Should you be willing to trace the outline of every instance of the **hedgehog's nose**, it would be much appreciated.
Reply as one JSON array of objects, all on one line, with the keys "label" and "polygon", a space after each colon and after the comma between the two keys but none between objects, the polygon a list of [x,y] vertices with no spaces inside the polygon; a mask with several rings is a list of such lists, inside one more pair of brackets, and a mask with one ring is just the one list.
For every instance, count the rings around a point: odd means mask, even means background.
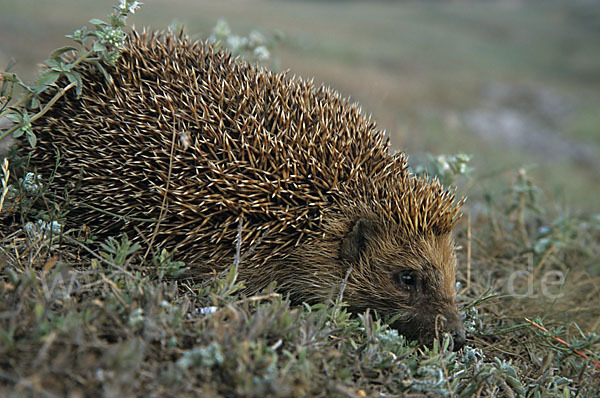
[{"label": "hedgehog's nose", "polygon": [[465,344],[466,340],[466,335],[464,329],[460,328],[461,329],[452,330],[451,335],[453,339],[453,351],[457,351],[461,349]]}]

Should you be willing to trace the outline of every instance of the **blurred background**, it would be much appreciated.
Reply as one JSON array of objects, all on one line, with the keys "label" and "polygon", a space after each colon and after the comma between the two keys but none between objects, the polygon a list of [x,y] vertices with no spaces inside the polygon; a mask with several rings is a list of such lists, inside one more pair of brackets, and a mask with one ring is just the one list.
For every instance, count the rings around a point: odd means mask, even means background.
[{"label": "blurred background", "polygon": [[[234,33],[246,36],[255,29],[278,40],[273,50],[270,67],[332,87],[363,107],[391,137],[393,149],[406,151],[415,162],[426,153],[440,154],[471,153],[476,176],[463,194],[493,196],[497,178],[511,178],[523,167],[541,188],[543,197],[562,211],[566,208],[585,213],[600,212],[600,2],[571,0],[423,1],[371,1],[147,0],[129,21],[139,28],[165,29],[170,25],[185,26],[185,32],[197,38],[208,38],[220,18],[225,19]],[[71,43],[65,36],[94,18],[101,18],[110,13],[115,0],[0,0],[0,68],[4,69],[12,58],[17,62],[12,70],[29,82],[35,78],[39,65],[55,47]]]}]

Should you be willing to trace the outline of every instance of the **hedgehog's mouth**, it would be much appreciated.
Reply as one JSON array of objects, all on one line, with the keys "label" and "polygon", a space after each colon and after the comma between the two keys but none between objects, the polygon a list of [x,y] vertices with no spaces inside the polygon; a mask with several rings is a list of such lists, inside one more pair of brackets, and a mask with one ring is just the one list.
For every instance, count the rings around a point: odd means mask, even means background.
[{"label": "hedgehog's mouth", "polygon": [[397,320],[390,325],[409,340],[415,340],[424,345],[430,346],[433,342],[435,338],[442,339],[445,332],[451,336],[450,347],[453,351],[458,351],[465,345],[466,337],[464,327],[457,314],[450,313],[446,315],[438,315],[432,318],[424,319],[418,315],[406,320]]},{"label": "hedgehog's mouth", "polygon": [[[436,312],[426,308],[420,307],[416,313],[409,311],[395,314],[387,312],[388,316],[394,316],[398,318],[389,325],[408,340],[417,341],[422,345],[431,346],[436,338],[443,340],[445,332],[451,336],[450,349],[454,351],[458,351],[465,345],[466,337],[464,327],[459,314],[455,309],[451,309],[442,314],[432,315],[428,315]],[[349,307],[349,311],[356,314],[362,313],[368,309],[364,307]]]}]

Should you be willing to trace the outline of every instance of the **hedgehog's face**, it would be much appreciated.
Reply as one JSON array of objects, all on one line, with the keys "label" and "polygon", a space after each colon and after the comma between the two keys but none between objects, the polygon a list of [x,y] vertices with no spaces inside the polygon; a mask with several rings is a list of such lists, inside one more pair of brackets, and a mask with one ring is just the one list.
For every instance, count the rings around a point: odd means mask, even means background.
[{"label": "hedgehog's face", "polygon": [[397,317],[392,326],[408,338],[428,345],[436,336],[441,338],[444,332],[450,333],[453,338],[453,350],[459,350],[465,343],[465,332],[454,300],[455,292],[455,270],[456,260],[452,237],[448,234],[415,239],[408,242],[400,240],[397,235],[374,222],[360,218],[342,244],[341,252],[342,260],[353,267],[343,296],[353,311],[362,311],[367,308],[371,308],[384,315]]}]

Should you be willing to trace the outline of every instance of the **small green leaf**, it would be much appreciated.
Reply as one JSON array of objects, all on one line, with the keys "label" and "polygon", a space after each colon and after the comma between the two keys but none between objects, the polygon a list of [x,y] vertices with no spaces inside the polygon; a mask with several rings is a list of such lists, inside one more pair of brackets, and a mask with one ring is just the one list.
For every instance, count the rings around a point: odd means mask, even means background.
[{"label": "small green leaf", "polygon": [[517,378],[516,374],[513,369],[513,373],[515,373],[515,375],[507,375],[506,378],[507,383],[520,395],[523,395],[525,392],[524,388],[519,379]]},{"label": "small green leaf", "polygon": [[114,66],[119,57],[119,52],[117,51],[111,51],[103,54],[106,60],[110,65]]},{"label": "small green leaf", "polygon": [[97,26],[100,25],[106,25],[108,24],[104,21],[99,19],[94,19],[96,18],[89,20],[89,24],[90,23]]},{"label": "small green leaf", "polygon": [[16,123],[20,123],[22,119],[22,115],[18,113],[9,113],[11,114],[7,114],[5,117],[12,122]]},{"label": "small green leaf", "polygon": [[25,83],[16,75],[14,75],[15,79],[14,81],[21,87],[25,90],[30,93],[32,93],[34,92],[34,88],[30,86],[29,86]]},{"label": "small green leaf", "polygon": [[74,51],[78,52],[79,51],[78,48],[71,46],[64,46],[54,50],[50,55],[49,57],[50,59],[57,58],[66,52],[70,51]]},{"label": "small green leaf", "polygon": [[34,307],[34,311],[37,323],[38,321],[39,323],[42,319],[44,312],[45,314],[45,309],[40,303],[36,303]]},{"label": "small green leaf", "polygon": [[41,109],[41,104],[39,99],[38,96],[33,96],[30,103],[30,109]]},{"label": "small green leaf", "polygon": [[228,271],[226,277],[226,283],[231,286],[237,277],[237,270],[235,266],[231,266]]},{"label": "small green leaf", "polygon": [[17,138],[22,136],[25,132],[26,131],[22,128],[18,128],[20,129],[15,130],[13,134],[12,135],[13,138]]},{"label": "small green leaf", "polygon": [[48,70],[40,75],[36,81],[36,93],[39,93],[45,90],[49,86],[55,83],[58,78],[60,77],[61,73],[53,70]]},{"label": "small green leaf", "polygon": [[68,73],[67,72],[66,76],[70,83],[76,82],[75,83],[77,84],[75,86],[77,97],[80,97],[82,92],[83,83],[82,82],[82,78],[80,73],[75,71],[72,71]]},{"label": "small green leaf", "polygon": [[107,49],[106,48],[100,41],[96,41],[93,46],[93,50],[99,52],[103,52]]},{"label": "small green leaf", "polygon": [[110,18],[110,23],[112,27],[123,27],[126,25],[123,19],[115,15],[111,15]]},{"label": "small green leaf", "polygon": [[62,60],[59,58],[53,58],[45,60],[45,63],[47,66],[54,70],[59,70],[61,66]]},{"label": "small green leaf", "polygon": [[26,130],[26,136],[29,144],[32,149],[35,148],[35,147],[37,143],[37,139],[35,135],[31,129],[30,128]]},{"label": "small green leaf", "polygon": [[5,72],[10,72],[10,71],[16,64],[16,60],[15,60],[11,58],[5,70]]}]

